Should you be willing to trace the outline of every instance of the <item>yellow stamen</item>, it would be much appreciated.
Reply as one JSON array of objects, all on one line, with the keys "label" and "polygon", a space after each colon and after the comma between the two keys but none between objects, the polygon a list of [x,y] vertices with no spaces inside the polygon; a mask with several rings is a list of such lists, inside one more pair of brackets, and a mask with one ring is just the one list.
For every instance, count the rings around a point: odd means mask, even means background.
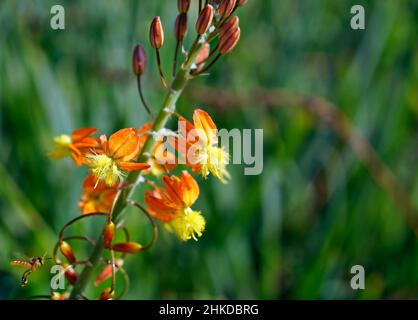
[{"label": "yellow stamen", "polygon": [[53,138],[54,145],[54,149],[53,151],[49,153],[49,157],[55,160],[61,159],[63,158],[71,155],[71,151],[70,146],[72,142],[72,140],[70,136],[63,134],[58,136],[57,136]]},{"label": "yellow stamen", "polygon": [[114,160],[106,155],[102,154],[96,155],[91,154],[86,156],[89,160],[89,164],[92,174],[98,179],[95,186],[95,188],[100,180],[104,181],[108,186],[112,186],[119,182],[123,176],[123,172],[118,168]]},{"label": "yellow stamen", "polygon": [[205,225],[206,223],[204,218],[201,214],[201,212],[195,211],[189,208],[184,210],[182,215],[170,222],[167,226],[170,229],[182,240],[185,241],[190,240],[192,237],[195,241],[199,240],[196,238],[200,237],[205,229]]},{"label": "yellow stamen", "polygon": [[200,172],[205,179],[210,173],[221,181],[221,182],[226,183],[226,181],[230,176],[227,170],[226,171],[226,166],[229,162],[229,154],[222,148],[214,146],[207,146],[199,156],[198,162],[201,166]]}]

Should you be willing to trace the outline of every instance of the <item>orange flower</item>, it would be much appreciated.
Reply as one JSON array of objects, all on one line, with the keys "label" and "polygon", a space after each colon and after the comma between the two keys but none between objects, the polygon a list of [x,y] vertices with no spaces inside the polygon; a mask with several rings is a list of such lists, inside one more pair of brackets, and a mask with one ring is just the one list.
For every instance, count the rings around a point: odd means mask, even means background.
[{"label": "orange flower", "polygon": [[148,163],[139,163],[131,161],[138,156],[140,145],[140,138],[138,135],[138,130],[131,128],[125,128],[127,129],[122,129],[111,135],[108,141],[104,134],[100,138],[103,150],[96,150],[96,154],[88,154],[86,157],[87,163],[90,167],[92,174],[98,179],[95,188],[100,180],[104,181],[109,186],[113,186],[120,181],[125,171],[137,171],[146,169],[150,167]]},{"label": "orange flower", "polygon": [[181,116],[179,119],[179,137],[174,140],[174,147],[178,150],[180,155],[185,159],[187,165],[191,167],[194,172],[199,172],[205,179],[210,173],[225,183],[229,176],[226,167],[229,161],[229,155],[222,147],[218,147],[218,132],[216,126],[208,113],[200,109],[196,109],[193,115],[194,125]]},{"label": "orange flower", "polygon": [[186,171],[182,171],[181,177],[171,176],[163,176],[163,182],[164,188],[158,188],[145,192],[145,201],[148,207],[148,211],[157,219],[163,222],[167,228],[175,233],[181,240],[186,241],[192,238],[195,240],[202,235],[205,228],[205,220],[199,211],[193,211],[191,207],[197,199],[199,194],[199,186],[192,176]]},{"label": "orange flower", "polygon": [[90,137],[97,132],[97,128],[82,128],[76,130],[72,132],[71,136],[63,134],[55,137],[53,140],[54,144],[54,150],[49,153],[49,157],[55,160],[61,159],[70,155],[78,166],[82,165],[84,161],[84,156],[90,149],[98,146],[99,142],[97,138]]},{"label": "orange flower", "polygon": [[83,183],[83,187],[84,191],[81,197],[81,201],[79,201],[78,205],[83,214],[91,213],[96,212],[110,212],[112,208],[113,202],[117,192],[117,188],[108,186],[102,181],[97,181],[97,178],[90,173],[85,179]]}]

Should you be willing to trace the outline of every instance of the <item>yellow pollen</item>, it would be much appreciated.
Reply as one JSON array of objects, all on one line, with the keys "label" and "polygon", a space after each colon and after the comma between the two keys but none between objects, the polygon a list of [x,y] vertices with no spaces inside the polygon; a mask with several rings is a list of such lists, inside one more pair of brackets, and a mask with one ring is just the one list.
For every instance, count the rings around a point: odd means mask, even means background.
[{"label": "yellow pollen", "polygon": [[222,148],[214,146],[207,146],[203,151],[199,157],[198,162],[201,166],[200,172],[205,179],[210,173],[221,181],[221,182],[226,183],[226,181],[230,176],[225,166],[229,163],[229,154]]},{"label": "yellow pollen", "polygon": [[114,160],[106,155],[102,154],[96,155],[91,154],[86,156],[89,160],[89,164],[92,174],[98,179],[95,188],[100,180],[104,181],[108,186],[112,186],[119,182],[123,176],[123,172],[118,168]]},{"label": "yellow pollen", "polygon": [[72,140],[70,136],[63,134],[58,136],[57,136],[53,138],[54,145],[54,149],[53,151],[49,153],[49,157],[55,160],[61,159],[63,158],[71,155],[71,151],[70,146],[72,142]]},{"label": "yellow pollen", "polygon": [[205,229],[205,225],[206,223],[204,218],[201,214],[201,212],[195,211],[189,208],[186,208],[181,216],[169,222],[168,226],[181,240],[186,241],[192,238],[196,241],[199,240],[196,238],[200,237]]}]

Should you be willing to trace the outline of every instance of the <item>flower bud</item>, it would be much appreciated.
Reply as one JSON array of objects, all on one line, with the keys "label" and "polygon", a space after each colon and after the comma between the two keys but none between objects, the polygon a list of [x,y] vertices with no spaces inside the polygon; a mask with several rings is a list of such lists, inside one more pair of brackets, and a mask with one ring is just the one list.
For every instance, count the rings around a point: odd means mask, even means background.
[{"label": "flower bud", "polygon": [[210,53],[210,46],[208,43],[204,43],[200,49],[195,60],[195,64],[198,65],[205,61],[208,57]]},{"label": "flower bud", "polygon": [[64,273],[65,277],[69,282],[72,286],[73,285],[77,282],[78,277],[76,272],[75,271],[72,267],[65,264],[61,265],[65,268],[65,272]]},{"label": "flower bud", "polygon": [[[99,274],[96,278],[94,282],[94,286],[97,286],[104,281],[108,279],[112,276],[112,266],[111,264],[107,264]],[[123,261],[122,259],[118,259],[115,261],[115,265],[116,271],[123,265]]]},{"label": "flower bud", "polygon": [[208,4],[202,10],[199,15],[198,19],[196,23],[196,32],[200,35],[201,35],[207,32],[212,22],[214,14],[214,10],[212,6]]},{"label": "flower bud", "polygon": [[236,0],[221,0],[221,2],[219,8],[219,14],[222,18],[226,18],[229,17],[234,10],[236,5]]},{"label": "flower bud", "polygon": [[60,252],[62,253],[64,257],[68,260],[70,264],[74,264],[76,263],[76,259],[74,255],[73,251],[71,247],[67,242],[63,241],[59,244],[59,245]]},{"label": "flower bud", "polygon": [[190,0],[178,0],[178,9],[180,13],[187,13],[189,9],[190,5]]},{"label": "flower bud", "polygon": [[109,300],[113,299],[114,295],[114,290],[113,292],[111,288],[105,288],[102,292],[99,298],[99,300]]},{"label": "flower bud", "polygon": [[178,15],[176,20],[175,23],[175,36],[177,41],[182,41],[186,35],[187,33],[187,24],[188,18],[186,13],[182,13]]},{"label": "flower bud", "polygon": [[151,44],[153,48],[157,50],[161,48],[163,46],[164,40],[164,33],[160,17],[156,16],[153,20],[151,24],[150,33],[149,35]]},{"label": "flower bud", "polygon": [[57,292],[52,292],[51,295],[51,300],[66,300],[70,297],[69,296],[68,292],[61,293]]},{"label": "flower bud", "polygon": [[146,65],[146,56],[144,48],[140,45],[136,45],[133,52],[132,59],[132,67],[134,74],[138,76],[142,75],[145,71]]},{"label": "flower bud", "polygon": [[240,37],[240,29],[239,26],[236,30],[231,30],[231,32],[226,33],[225,36],[220,39],[219,48],[219,52],[223,55],[230,53],[235,47],[239,41]]},{"label": "flower bud", "polygon": [[115,230],[115,225],[113,222],[109,221],[110,222],[107,222],[104,228],[103,235],[103,240],[104,246],[105,248],[109,248],[111,247],[111,243],[113,239]]},{"label": "flower bud", "polygon": [[238,7],[243,6],[247,4],[248,0],[237,0],[236,3],[236,4]]},{"label": "flower bud", "polygon": [[141,251],[143,247],[139,243],[133,242],[127,242],[123,243],[114,244],[111,248],[115,251],[124,253],[135,254],[141,252]]},{"label": "flower bud", "polygon": [[224,23],[220,29],[220,30],[219,34],[221,38],[225,35],[225,33],[229,32],[229,30],[233,30],[238,28],[239,26],[239,20],[238,16],[234,16],[225,23]]}]

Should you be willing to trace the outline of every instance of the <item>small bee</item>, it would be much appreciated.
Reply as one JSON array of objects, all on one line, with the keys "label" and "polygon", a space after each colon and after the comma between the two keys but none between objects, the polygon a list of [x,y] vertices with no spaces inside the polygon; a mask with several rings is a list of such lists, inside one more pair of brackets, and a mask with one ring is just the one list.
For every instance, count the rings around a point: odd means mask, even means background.
[{"label": "small bee", "polygon": [[28,278],[30,274],[34,272],[39,268],[43,266],[46,260],[51,258],[46,258],[45,259],[46,253],[41,257],[37,257],[27,258],[20,260],[11,260],[10,263],[13,266],[21,266],[29,268],[23,273],[23,274],[21,278],[21,285],[22,287],[27,285],[28,283]]}]

